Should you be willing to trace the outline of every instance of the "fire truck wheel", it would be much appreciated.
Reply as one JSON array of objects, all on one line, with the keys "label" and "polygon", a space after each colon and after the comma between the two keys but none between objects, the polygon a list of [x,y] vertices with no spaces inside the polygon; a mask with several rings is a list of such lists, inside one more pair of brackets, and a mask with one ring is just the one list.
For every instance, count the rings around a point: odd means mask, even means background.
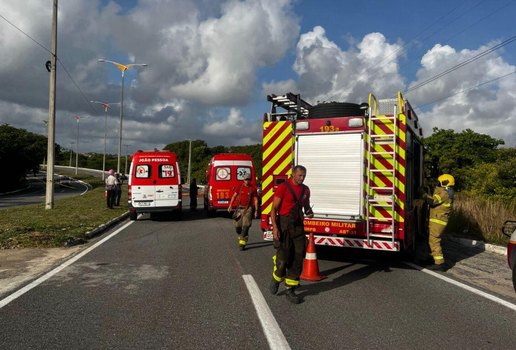
[{"label": "fire truck wheel", "polygon": [[351,103],[333,102],[328,103],[324,103],[316,105],[311,108],[309,112],[309,119],[325,118],[341,116],[364,116],[365,110],[361,109],[359,104]]}]

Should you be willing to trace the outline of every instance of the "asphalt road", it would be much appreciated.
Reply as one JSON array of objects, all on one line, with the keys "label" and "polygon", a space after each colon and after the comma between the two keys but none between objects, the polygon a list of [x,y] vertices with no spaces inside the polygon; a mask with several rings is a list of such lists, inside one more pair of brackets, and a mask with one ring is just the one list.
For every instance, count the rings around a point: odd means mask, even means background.
[{"label": "asphalt road", "polygon": [[[0,349],[90,349],[94,348],[197,349],[201,348],[252,349],[284,348],[301,349],[506,349],[513,348],[516,325],[516,311],[436,277],[444,275],[455,279],[453,273],[429,274],[409,266],[387,254],[318,248],[319,268],[328,278],[320,282],[303,282],[299,290],[304,300],[299,306],[288,303],[281,286],[279,296],[270,295],[267,289],[271,274],[273,249],[270,243],[262,241],[257,219],[253,224],[249,249],[239,252],[230,219],[223,215],[208,219],[199,211],[194,213],[186,212],[182,221],[142,219],[132,223],[108,239],[108,233],[99,238],[107,240],[42,283],[0,309]],[[473,254],[468,257],[456,258],[457,268]],[[514,304],[516,297],[497,295]],[[271,318],[264,317],[264,310],[271,309]],[[253,292],[253,280],[259,288]],[[253,302],[259,303],[258,313]]]},{"label": "asphalt road", "polygon": [[[13,193],[0,195],[0,208],[14,207],[31,204],[45,203],[46,188],[46,184],[45,180],[46,176],[44,173],[40,173],[36,176],[32,176],[27,178],[29,185],[26,189]],[[54,199],[59,199],[78,195],[88,190],[88,186],[84,183],[66,179],[60,181],[58,176],[56,176],[54,182]]]}]

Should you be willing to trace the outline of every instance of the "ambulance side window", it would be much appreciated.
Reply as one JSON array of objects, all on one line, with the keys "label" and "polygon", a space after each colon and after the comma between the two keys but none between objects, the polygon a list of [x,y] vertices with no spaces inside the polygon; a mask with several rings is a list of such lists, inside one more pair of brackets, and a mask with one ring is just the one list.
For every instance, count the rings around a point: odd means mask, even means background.
[{"label": "ambulance side window", "polygon": [[216,172],[215,174],[216,180],[223,181],[229,181],[231,178],[231,169],[228,167],[218,167],[216,168]]},{"label": "ambulance side window", "polygon": [[135,173],[135,178],[150,178],[151,176],[151,168],[149,165],[145,164],[139,164],[136,166]]},{"label": "ambulance side window", "polygon": [[175,169],[173,165],[169,164],[161,164],[163,165],[159,165],[158,169],[160,178],[171,178],[175,177]]}]

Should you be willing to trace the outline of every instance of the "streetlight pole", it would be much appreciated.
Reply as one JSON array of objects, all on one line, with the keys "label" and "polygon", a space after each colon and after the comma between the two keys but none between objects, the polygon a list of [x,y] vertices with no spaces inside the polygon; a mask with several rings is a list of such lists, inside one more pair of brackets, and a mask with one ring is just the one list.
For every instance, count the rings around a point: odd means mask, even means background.
[{"label": "streetlight pole", "polygon": [[70,145],[71,145],[70,150],[70,154],[69,165],[70,169],[72,165],[72,158],[73,150],[73,146],[75,143],[76,142],[71,142]]},{"label": "streetlight pole", "polygon": [[124,65],[114,61],[102,59],[98,59],[98,62],[105,62],[110,63],[116,66],[121,72],[121,94],[120,111],[119,140],[118,144],[117,167],[117,173],[120,173],[121,155],[122,141],[123,119],[123,112],[124,90],[124,74],[126,70],[134,66],[140,66],[145,67],[149,65],[145,64],[139,64],[133,63]]},{"label": "streetlight pole", "polygon": [[132,145],[125,144],[126,148],[125,157],[125,162],[124,175],[128,174],[127,173],[127,168],[128,152],[128,147]]},{"label": "streetlight pole", "polygon": [[80,118],[79,116],[75,116],[75,118],[77,123],[77,127],[76,146],[76,160],[75,171],[75,175],[79,174],[78,173],[78,166],[79,148],[79,132]]},{"label": "streetlight pole", "polygon": [[188,166],[187,181],[188,185],[190,184],[191,166],[191,148],[192,142],[193,141],[189,140],[189,149]]},{"label": "streetlight pole", "polygon": [[105,169],[106,160],[107,142],[107,124],[108,110],[111,106],[111,104],[118,104],[118,102],[116,103],[109,103],[98,101],[89,101],[92,103],[100,104],[103,106],[105,113],[105,122],[104,143],[104,148],[103,161],[102,176],[102,180],[105,180]]}]

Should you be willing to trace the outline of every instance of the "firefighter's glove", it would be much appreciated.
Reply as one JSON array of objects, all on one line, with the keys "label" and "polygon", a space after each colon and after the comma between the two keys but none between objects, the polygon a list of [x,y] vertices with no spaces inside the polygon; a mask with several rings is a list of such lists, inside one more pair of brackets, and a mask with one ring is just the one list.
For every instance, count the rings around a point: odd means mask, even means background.
[{"label": "firefighter's glove", "polygon": [[429,196],[428,194],[423,187],[420,187],[418,190],[418,194],[419,198],[422,198],[420,199],[426,200]]}]

